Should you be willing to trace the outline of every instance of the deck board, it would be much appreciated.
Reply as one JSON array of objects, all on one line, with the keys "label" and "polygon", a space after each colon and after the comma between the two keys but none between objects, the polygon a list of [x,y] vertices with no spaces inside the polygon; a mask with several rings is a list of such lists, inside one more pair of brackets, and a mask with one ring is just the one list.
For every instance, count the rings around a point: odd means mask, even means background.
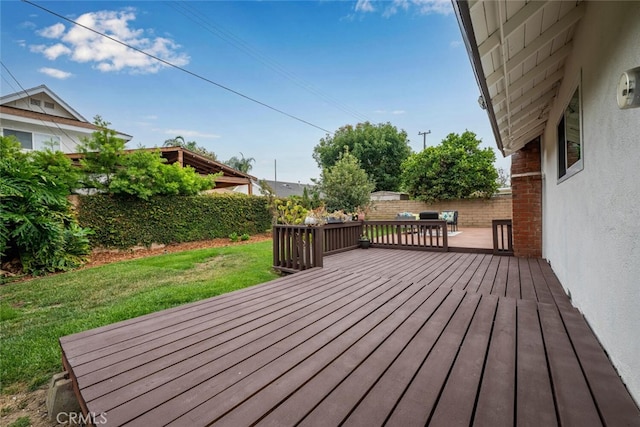
[{"label": "deck board", "polygon": [[60,339],[64,361],[79,390],[81,402],[88,411],[107,414],[107,425],[235,426],[252,425],[457,425],[640,425],[640,413],[583,317],[574,309],[549,265],[545,261],[479,254],[374,249],[354,250],[326,257],[323,268],[309,269],[265,284],[88,331]]}]

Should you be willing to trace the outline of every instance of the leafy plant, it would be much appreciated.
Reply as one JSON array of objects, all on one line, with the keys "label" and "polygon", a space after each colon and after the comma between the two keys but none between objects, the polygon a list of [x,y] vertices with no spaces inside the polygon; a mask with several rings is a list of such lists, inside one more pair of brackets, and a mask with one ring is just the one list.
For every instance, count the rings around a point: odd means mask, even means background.
[{"label": "leafy plant", "polygon": [[201,146],[195,141],[187,141],[181,136],[177,136],[171,139],[165,140],[163,147],[181,147],[211,159],[217,162],[217,157],[215,153]]},{"label": "leafy plant", "polygon": [[250,239],[250,235],[246,233],[243,233],[240,237],[240,238],[242,241],[246,241]]},{"label": "leafy plant", "polygon": [[[0,137],[0,197],[2,201],[0,212],[0,260],[4,262],[19,258],[23,271],[34,274],[71,269],[83,265],[89,252],[88,230],[79,226],[67,199],[73,176],[64,170],[64,164],[55,153],[22,152],[19,142],[9,137]],[[46,163],[50,167],[42,167]]]},{"label": "leafy plant", "polygon": [[491,197],[496,191],[498,186],[497,182],[498,174],[494,166],[495,154],[492,148],[479,149],[480,141],[473,132],[466,131],[461,135],[450,133],[440,145],[433,147],[428,147],[421,152],[410,156],[403,164],[403,172],[402,176],[406,190],[413,198],[430,202],[437,200],[456,199],[475,197]]},{"label": "leafy plant", "polygon": [[251,164],[255,162],[255,160],[253,157],[245,158],[243,154],[240,151],[241,158],[234,156],[225,162],[225,164],[239,171],[244,173],[248,173],[252,169],[253,165]]},{"label": "leafy plant", "polygon": [[289,199],[287,200],[275,199],[274,204],[275,208],[276,222],[280,224],[297,225],[303,224],[308,212],[304,207],[298,204],[293,200]]},{"label": "leafy plant", "polygon": [[324,193],[327,210],[332,211],[341,210],[347,212],[351,212],[356,211],[370,203],[370,193],[374,190],[374,185],[369,179],[366,172],[361,168],[358,159],[348,152],[345,152],[338,162],[333,166],[322,170],[319,186],[320,190]]},{"label": "leafy plant", "polygon": [[237,242],[239,239],[238,233],[234,232],[229,235],[229,239],[233,242]]},{"label": "leafy plant", "polygon": [[314,149],[313,157],[321,169],[329,169],[337,164],[346,149],[359,161],[361,167],[367,174],[370,180],[375,183],[375,190],[399,191],[401,184],[401,166],[403,161],[409,157],[411,150],[406,132],[398,129],[389,123],[373,124],[366,122],[353,126],[349,125],[341,127],[332,135],[325,136]]},{"label": "leafy plant", "polygon": [[172,243],[203,240],[215,238],[228,237],[232,232],[253,234],[262,233],[271,228],[272,219],[263,197],[234,194],[208,194],[206,195],[163,197],[153,197],[148,200],[97,195],[79,197],[78,216],[81,224],[94,230],[95,234],[90,236],[93,247],[127,248],[139,245],[149,246],[153,243]]}]

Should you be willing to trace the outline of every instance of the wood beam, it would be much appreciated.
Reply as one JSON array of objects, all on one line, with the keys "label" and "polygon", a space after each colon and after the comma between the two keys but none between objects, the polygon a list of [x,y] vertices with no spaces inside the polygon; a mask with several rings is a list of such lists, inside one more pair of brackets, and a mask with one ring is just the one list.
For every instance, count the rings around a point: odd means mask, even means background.
[{"label": "wood beam", "polygon": [[[545,79],[541,81],[535,86],[515,99],[518,99],[522,97],[530,97],[534,94],[536,89],[541,88],[546,88],[553,85],[555,83],[561,81],[564,75],[564,69],[559,69],[545,78]],[[514,84],[509,86],[510,93],[516,92],[529,82],[531,80],[520,79]],[[502,91],[491,99],[492,104],[496,107],[506,100],[505,91]],[[538,70],[536,67],[537,72],[535,78],[542,74],[547,70]]]},{"label": "wood beam", "polygon": [[[522,8],[510,19],[503,24],[503,32],[507,37],[521,26],[545,5],[549,1],[531,1]],[[478,51],[481,58],[492,52],[495,49],[500,46],[500,29],[498,28],[483,42],[478,47]]]},{"label": "wood beam", "polygon": [[[510,73],[515,68],[548,43],[550,42],[562,32],[578,21],[583,16],[585,7],[583,2],[573,9],[557,22],[542,33],[539,37],[535,39],[527,46],[506,62],[507,73]],[[490,87],[504,77],[503,69],[499,69],[487,76],[487,83]]]}]

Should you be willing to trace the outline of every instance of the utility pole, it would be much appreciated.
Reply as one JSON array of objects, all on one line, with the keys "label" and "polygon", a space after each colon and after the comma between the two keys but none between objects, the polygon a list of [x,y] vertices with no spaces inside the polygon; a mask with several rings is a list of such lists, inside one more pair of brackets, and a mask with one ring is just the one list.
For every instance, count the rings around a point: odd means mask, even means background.
[{"label": "utility pole", "polygon": [[422,135],[423,137],[423,150],[426,149],[426,135],[431,133],[431,131],[429,130],[425,132],[419,132],[418,135]]}]

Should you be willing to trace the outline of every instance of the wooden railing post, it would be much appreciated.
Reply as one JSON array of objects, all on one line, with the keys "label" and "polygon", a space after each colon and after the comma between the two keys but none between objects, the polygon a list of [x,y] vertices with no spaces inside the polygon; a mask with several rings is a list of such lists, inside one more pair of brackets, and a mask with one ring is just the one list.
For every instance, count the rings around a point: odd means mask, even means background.
[{"label": "wooden railing post", "polygon": [[[496,255],[513,255],[512,221],[509,219],[505,219],[501,220],[492,220],[493,244],[493,253]],[[506,245],[505,242],[505,236],[506,238]]]},{"label": "wooden railing post", "polygon": [[323,248],[324,242],[323,243],[324,235],[324,226],[319,227],[315,227],[311,228],[311,240],[313,244],[313,267],[323,267],[323,258],[324,252]]}]

